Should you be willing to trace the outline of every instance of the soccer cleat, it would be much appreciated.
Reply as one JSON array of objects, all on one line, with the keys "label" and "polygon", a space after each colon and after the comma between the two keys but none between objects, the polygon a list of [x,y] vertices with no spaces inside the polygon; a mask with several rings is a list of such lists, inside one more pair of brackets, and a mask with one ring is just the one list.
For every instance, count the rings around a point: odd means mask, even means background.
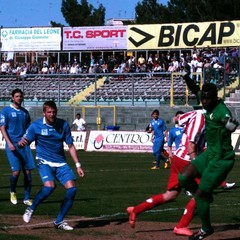
[{"label": "soccer cleat", "polygon": [[31,206],[32,204],[32,199],[26,199],[28,200],[24,200],[23,203],[28,206]]},{"label": "soccer cleat", "polygon": [[17,203],[17,197],[15,192],[10,192],[10,200],[12,204],[16,205]]},{"label": "soccer cleat", "polygon": [[129,216],[129,223],[132,228],[136,227],[135,226],[136,217],[136,213],[133,212],[134,208],[135,207],[128,207],[126,210]]},{"label": "soccer cleat", "polygon": [[67,230],[73,230],[73,227],[69,226],[68,223],[67,223],[63,221],[57,224],[56,223],[55,221],[54,224],[54,225],[56,229]]},{"label": "soccer cleat", "polygon": [[192,236],[189,237],[189,240],[201,240],[212,234],[213,234],[214,231],[212,231],[208,233],[201,229],[197,232],[197,233],[192,235]]},{"label": "soccer cleat", "polygon": [[28,207],[25,211],[25,212],[23,216],[23,218],[24,222],[29,223],[30,222],[33,211],[33,210]]},{"label": "soccer cleat", "polygon": [[151,168],[153,170],[157,170],[161,168],[155,166]]},{"label": "soccer cleat", "polygon": [[190,229],[186,227],[180,228],[174,227],[174,228],[173,232],[177,235],[192,236],[193,234],[193,233]]},{"label": "soccer cleat", "polygon": [[226,185],[222,188],[224,189],[227,190],[225,189],[230,189],[234,187],[235,183],[226,183]]}]

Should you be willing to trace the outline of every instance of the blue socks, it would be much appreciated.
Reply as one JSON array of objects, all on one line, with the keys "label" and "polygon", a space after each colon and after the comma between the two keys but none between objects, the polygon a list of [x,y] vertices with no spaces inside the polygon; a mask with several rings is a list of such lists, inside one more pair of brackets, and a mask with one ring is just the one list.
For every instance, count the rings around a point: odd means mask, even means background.
[{"label": "blue socks", "polygon": [[60,211],[56,219],[55,224],[58,224],[63,221],[64,218],[67,213],[73,204],[73,203],[76,193],[77,190],[76,187],[72,187],[72,188],[67,189],[66,195],[62,205],[60,209]]},{"label": "blue socks", "polygon": [[24,200],[26,200],[30,199],[30,194],[32,186],[32,180],[31,173],[24,173]]},{"label": "blue socks", "polygon": [[38,193],[34,199],[34,200],[31,206],[30,205],[30,210],[31,208],[34,212],[35,211],[38,205],[44,200],[50,196],[52,192],[53,192],[55,188],[50,187],[46,187],[44,186]]},{"label": "blue socks", "polygon": [[16,187],[18,179],[19,176],[15,176],[11,175],[10,178],[10,192],[15,192],[16,194]]}]

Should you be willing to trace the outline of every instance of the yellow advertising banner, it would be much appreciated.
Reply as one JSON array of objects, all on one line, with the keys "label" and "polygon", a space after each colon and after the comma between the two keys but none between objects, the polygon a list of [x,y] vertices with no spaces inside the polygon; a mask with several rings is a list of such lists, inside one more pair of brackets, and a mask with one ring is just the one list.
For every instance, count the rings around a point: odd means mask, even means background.
[{"label": "yellow advertising banner", "polygon": [[171,49],[178,49],[191,48],[195,46],[199,48],[208,46],[215,47],[240,46],[240,20],[238,21],[207,22],[193,23],[165,24],[136,25],[129,25],[127,33],[127,48],[128,50]]}]

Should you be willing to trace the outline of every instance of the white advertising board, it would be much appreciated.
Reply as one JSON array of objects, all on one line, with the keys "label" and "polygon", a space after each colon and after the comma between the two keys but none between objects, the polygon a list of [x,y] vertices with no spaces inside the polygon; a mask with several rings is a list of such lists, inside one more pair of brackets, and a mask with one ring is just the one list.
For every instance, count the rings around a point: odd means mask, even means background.
[{"label": "white advertising board", "polygon": [[61,50],[61,28],[41,27],[43,28],[5,28],[1,29],[1,35],[2,51],[40,51]]},{"label": "white advertising board", "polygon": [[127,49],[127,26],[99,26],[97,27],[63,27],[63,50],[108,50]]}]

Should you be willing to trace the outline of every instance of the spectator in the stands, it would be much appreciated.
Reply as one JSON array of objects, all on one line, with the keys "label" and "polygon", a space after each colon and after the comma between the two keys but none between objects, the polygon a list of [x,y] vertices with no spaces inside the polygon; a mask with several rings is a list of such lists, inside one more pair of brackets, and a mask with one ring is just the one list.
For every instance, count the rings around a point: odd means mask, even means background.
[{"label": "spectator in the stands", "polygon": [[141,66],[145,64],[145,57],[144,59],[143,54],[140,54],[140,57],[138,59],[138,64]]},{"label": "spectator in the stands", "polygon": [[44,63],[42,68],[41,71],[42,74],[48,74],[49,72],[49,71],[48,67],[46,63]]}]

